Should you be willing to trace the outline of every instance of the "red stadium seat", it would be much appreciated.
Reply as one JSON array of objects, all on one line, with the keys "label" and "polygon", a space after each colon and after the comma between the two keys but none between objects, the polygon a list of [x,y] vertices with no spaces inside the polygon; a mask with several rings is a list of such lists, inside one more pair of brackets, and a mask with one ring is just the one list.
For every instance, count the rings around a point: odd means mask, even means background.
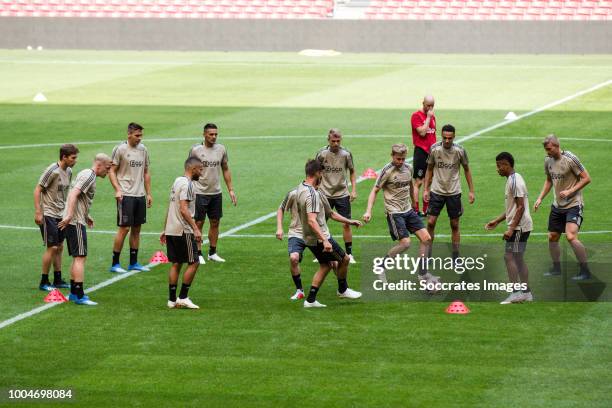
[{"label": "red stadium seat", "polygon": [[[90,17],[165,18],[297,18],[328,18],[333,14],[334,0],[0,0],[0,16],[43,16],[47,17],[64,16],[86,18]],[[559,19],[590,20],[612,20],[612,1],[608,0],[371,0],[364,13],[365,18],[397,20],[413,19],[446,20],[503,20],[507,19],[520,20],[555,20]]]}]

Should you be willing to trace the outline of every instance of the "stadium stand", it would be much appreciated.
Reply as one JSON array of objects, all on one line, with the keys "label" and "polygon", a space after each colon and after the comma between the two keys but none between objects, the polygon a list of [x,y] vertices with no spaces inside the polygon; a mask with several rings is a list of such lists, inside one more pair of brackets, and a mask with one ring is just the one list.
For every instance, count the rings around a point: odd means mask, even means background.
[{"label": "stadium stand", "polygon": [[335,2],[344,5],[354,3],[364,9],[362,13],[352,14],[350,18],[359,18],[393,20],[577,20],[589,21],[602,20],[612,20],[612,0],[369,0],[338,1],[330,0],[0,0],[0,17],[58,17],[143,18],[232,19],[324,19],[333,18]]},{"label": "stadium stand", "polygon": [[612,20],[612,1],[608,0],[372,0],[364,13],[367,19],[413,20],[554,20]]},{"label": "stadium stand", "polygon": [[319,19],[331,17],[333,13],[334,1],[329,0],[151,0],[0,0],[0,16],[5,17],[79,17],[86,18],[90,17],[103,18],[185,18],[204,19],[208,18],[223,19]]}]

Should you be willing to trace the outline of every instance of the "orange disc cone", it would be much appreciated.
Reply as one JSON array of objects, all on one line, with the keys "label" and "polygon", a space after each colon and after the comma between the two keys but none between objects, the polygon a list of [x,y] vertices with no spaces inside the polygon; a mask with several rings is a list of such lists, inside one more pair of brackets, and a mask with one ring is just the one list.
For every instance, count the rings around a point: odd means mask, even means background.
[{"label": "orange disc cone", "polygon": [[160,264],[169,263],[169,261],[167,257],[163,251],[156,251],[150,260],[149,264],[152,265],[156,265]]},{"label": "orange disc cone", "polygon": [[451,314],[466,314],[470,313],[470,311],[464,303],[460,301],[453,301],[446,309],[446,313]]},{"label": "orange disc cone", "polygon": [[371,168],[367,168],[362,175],[363,178],[368,179],[376,179],[378,176],[375,170]]},{"label": "orange disc cone", "polygon": [[52,303],[56,302],[59,303],[63,302],[67,302],[69,300],[57,289],[55,289],[50,292],[47,295],[44,299],[44,302],[48,303]]}]

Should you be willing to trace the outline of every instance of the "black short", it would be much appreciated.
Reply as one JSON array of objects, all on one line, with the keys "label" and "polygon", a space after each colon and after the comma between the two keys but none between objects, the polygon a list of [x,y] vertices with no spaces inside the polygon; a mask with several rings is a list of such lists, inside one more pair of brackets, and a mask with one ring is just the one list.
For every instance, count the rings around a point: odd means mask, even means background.
[{"label": "black short", "polygon": [[410,236],[410,233],[414,233],[419,230],[425,228],[425,227],[421,219],[414,210],[409,210],[409,211],[402,213],[387,214],[387,221],[391,237],[394,241],[402,239]]},{"label": "black short", "polygon": [[75,257],[87,257],[87,240],[86,227],[80,223],[76,225],[68,225],[65,230],[65,234],[68,248],[68,252],[70,256]]},{"label": "black short", "polygon": [[43,218],[43,224],[39,226],[43,240],[43,244],[49,247],[57,246],[62,245],[65,238],[65,234],[64,231],[59,229],[58,224],[61,220],[60,218],[57,218],[45,216]]},{"label": "black short", "polygon": [[583,206],[579,205],[566,209],[561,209],[551,206],[551,211],[549,216],[548,227],[548,231],[550,232],[565,233],[565,227],[567,223],[572,223],[576,224],[580,229],[583,219]]},{"label": "black short", "polygon": [[434,193],[435,192],[430,192],[430,199],[427,212],[428,215],[439,216],[443,207],[446,205],[447,213],[450,219],[455,219],[461,217],[463,213],[463,209],[461,199],[461,193],[454,195],[447,196]]},{"label": "black short", "polygon": [[530,235],[530,231],[515,230],[510,238],[506,241],[505,248],[506,253],[524,253],[526,249],[527,241]]},{"label": "black short", "polygon": [[194,219],[197,221],[203,221],[207,217],[213,220],[218,220],[223,217],[222,200],[222,193],[212,195],[196,195],[196,199],[195,214]]},{"label": "black short", "polygon": [[336,210],[339,214],[346,218],[351,219],[351,204],[349,196],[338,198],[327,198],[331,208]]},{"label": "black short", "polygon": [[288,254],[290,255],[293,253],[298,253],[299,255],[299,261],[301,262],[306,245],[302,238],[294,237],[290,237],[288,240]]},{"label": "black short", "polygon": [[425,150],[419,147],[415,147],[413,155],[413,178],[424,179],[427,168],[427,162],[429,155]]},{"label": "black short", "polygon": [[194,234],[189,234],[183,233],[183,236],[166,236],[166,242],[168,254],[168,258],[171,263],[186,263],[191,264],[199,262],[197,244]]},{"label": "black short", "polygon": [[146,197],[142,196],[141,197],[123,196],[122,200],[117,202],[117,226],[138,226],[146,223]]},{"label": "black short", "polygon": [[322,242],[318,242],[316,246],[307,246],[316,258],[321,264],[326,263],[335,262],[333,261],[341,262],[346,255],[345,251],[342,249],[334,239],[330,237],[329,240],[332,246],[332,252],[323,252],[324,247]]}]

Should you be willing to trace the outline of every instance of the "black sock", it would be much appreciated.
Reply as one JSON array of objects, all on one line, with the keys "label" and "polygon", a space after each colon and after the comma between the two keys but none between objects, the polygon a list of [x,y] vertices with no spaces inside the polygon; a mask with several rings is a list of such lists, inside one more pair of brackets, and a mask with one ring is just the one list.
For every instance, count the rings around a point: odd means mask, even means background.
[{"label": "black sock", "polygon": [[209,249],[209,255],[211,256],[215,254],[216,252],[216,247],[212,246],[210,246]]},{"label": "black sock", "polygon": [[581,263],[579,264],[580,268],[580,272],[581,274],[590,275],[590,271],[587,263]]},{"label": "black sock", "polygon": [[198,251],[198,256],[202,256],[202,251],[200,248]]},{"label": "black sock", "polygon": [[188,292],[190,288],[190,284],[187,284],[183,283],[181,287],[181,288],[179,296],[180,299],[184,299],[188,297]]},{"label": "black sock", "polygon": [[453,250],[452,253],[452,259],[455,260],[458,258],[459,258],[460,255],[458,250]]},{"label": "black sock", "polygon": [[49,278],[48,274],[41,274],[41,279],[40,284],[50,284],[49,279]]},{"label": "black sock", "polygon": [[117,252],[113,251],[113,258],[111,267],[112,266],[113,266],[120,263],[120,252]]},{"label": "black sock", "polygon": [[175,302],[177,298],[176,296],[177,286],[176,284],[170,284],[169,287],[169,300],[173,302]]},{"label": "black sock", "polygon": [[292,277],[293,281],[296,287],[296,289],[300,290],[304,288],[302,286],[301,275],[299,274],[295,276],[293,274]]},{"label": "black sock", "polygon": [[319,288],[314,286],[311,286],[307,299],[307,300],[309,303],[313,303],[316,299],[317,291],[318,293]]},{"label": "black sock", "polygon": [[343,293],[347,290],[348,286],[347,281],[348,280],[339,278],[338,281],[338,291],[339,293]]},{"label": "black sock", "polygon": [[76,295],[75,284],[74,280],[71,280],[70,283],[70,294],[72,294]]},{"label": "black sock", "polygon": [[527,293],[531,292],[530,288],[528,286],[524,291],[523,289],[523,293]]},{"label": "black sock", "polygon": [[345,242],[345,249],[347,254],[350,255],[352,254],[352,242]]},{"label": "black sock", "polygon": [[520,290],[513,290],[513,294],[514,293],[520,292]]},{"label": "black sock", "polygon": [[76,282],[75,280],[74,285],[74,287],[75,293],[79,299],[83,298],[84,294],[83,286],[83,282]]},{"label": "black sock", "polygon": [[130,248],[130,265],[133,265],[137,263],[138,252],[138,248]]},{"label": "black sock", "polygon": [[553,270],[557,271],[561,271],[561,263],[559,262],[553,262]]},{"label": "black sock", "polygon": [[61,276],[61,270],[57,271],[54,271],[54,283],[60,283],[62,279]]}]

